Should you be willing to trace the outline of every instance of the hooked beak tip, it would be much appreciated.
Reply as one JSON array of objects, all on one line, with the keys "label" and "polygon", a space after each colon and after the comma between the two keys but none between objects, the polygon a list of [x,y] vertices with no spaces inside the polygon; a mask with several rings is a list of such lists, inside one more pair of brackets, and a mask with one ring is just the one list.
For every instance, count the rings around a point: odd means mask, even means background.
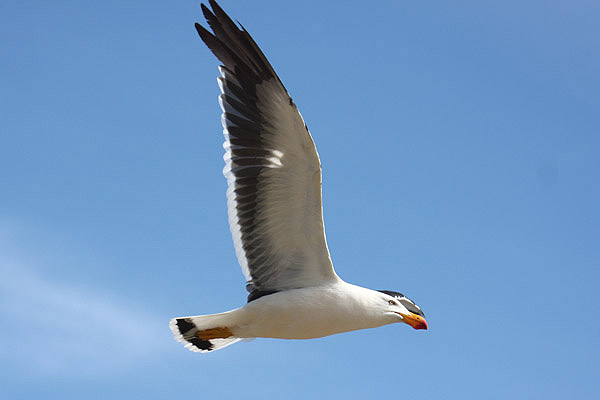
[{"label": "hooked beak tip", "polygon": [[411,313],[409,314],[411,315],[402,315],[403,317],[403,322],[404,322],[412,327],[417,330],[426,330],[428,329],[428,325],[425,319],[419,315]]},{"label": "hooked beak tip", "polygon": [[427,322],[423,319],[422,323],[416,326],[412,326],[414,327],[414,329],[420,330],[418,329],[428,330],[428,326]]}]

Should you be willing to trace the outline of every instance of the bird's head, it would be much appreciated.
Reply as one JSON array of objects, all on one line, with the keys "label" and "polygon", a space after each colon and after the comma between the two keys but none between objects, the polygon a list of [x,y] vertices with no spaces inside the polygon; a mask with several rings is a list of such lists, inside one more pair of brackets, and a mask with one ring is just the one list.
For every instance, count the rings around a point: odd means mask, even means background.
[{"label": "bird's head", "polygon": [[382,300],[386,302],[386,313],[388,313],[396,318],[398,318],[399,322],[403,322],[409,325],[415,329],[423,329],[427,330],[428,326],[423,311],[411,300],[402,294],[398,292],[386,290],[380,290],[379,292],[383,293]]}]

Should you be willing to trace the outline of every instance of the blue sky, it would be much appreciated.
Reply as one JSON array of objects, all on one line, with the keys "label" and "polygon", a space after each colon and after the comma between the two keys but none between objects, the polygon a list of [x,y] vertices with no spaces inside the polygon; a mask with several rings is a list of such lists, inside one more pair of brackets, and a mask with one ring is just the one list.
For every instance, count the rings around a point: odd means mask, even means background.
[{"label": "blue sky", "polygon": [[323,166],[324,219],[335,269],[345,280],[372,288],[402,291],[424,308],[431,329],[425,332],[398,325],[307,341],[257,340],[205,355],[190,353],[172,339],[167,320],[175,316],[220,312],[242,305],[246,295],[227,225],[216,60],[197,37],[192,22],[201,21],[200,2],[118,1],[5,1],[0,4],[0,193],[0,342],[0,385],[7,398],[162,398],[181,396],[303,399],[311,397],[438,399],[596,399],[600,394],[600,330],[597,288],[600,277],[600,49],[599,6],[594,1],[414,2],[305,1],[301,2],[222,0],[221,5],[253,34],[297,103],[316,141]]}]

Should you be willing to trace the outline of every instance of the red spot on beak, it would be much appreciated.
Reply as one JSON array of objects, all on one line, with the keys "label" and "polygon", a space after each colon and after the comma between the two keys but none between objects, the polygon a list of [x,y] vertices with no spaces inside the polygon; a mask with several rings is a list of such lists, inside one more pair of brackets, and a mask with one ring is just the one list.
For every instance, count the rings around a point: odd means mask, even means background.
[{"label": "red spot on beak", "polygon": [[417,330],[421,329],[426,330],[428,329],[428,325],[425,319],[425,318],[422,317],[416,314],[411,313],[408,315],[402,315],[403,317],[403,322],[404,322],[412,327]]},{"label": "red spot on beak", "polygon": [[423,321],[419,324],[415,326],[413,326],[413,328],[418,330],[419,329],[427,330],[428,329],[428,325],[425,319],[423,319]]}]

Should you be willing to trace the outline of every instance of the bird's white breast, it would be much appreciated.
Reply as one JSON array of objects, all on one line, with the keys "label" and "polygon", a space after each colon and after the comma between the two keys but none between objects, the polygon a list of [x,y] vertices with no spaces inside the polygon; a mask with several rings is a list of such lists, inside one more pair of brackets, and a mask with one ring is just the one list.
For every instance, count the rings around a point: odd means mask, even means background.
[{"label": "bird's white breast", "polygon": [[379,312],[373,303],[374,291],[346,283],[340,280],[325,285],[289,290],[262,297],[249,303],[245,306],[232,312],[232,323],[235,335],[239,337],[266,337],[288,339],[303,339],[316,338],[353,330],[378,327],[395,321]]}]

